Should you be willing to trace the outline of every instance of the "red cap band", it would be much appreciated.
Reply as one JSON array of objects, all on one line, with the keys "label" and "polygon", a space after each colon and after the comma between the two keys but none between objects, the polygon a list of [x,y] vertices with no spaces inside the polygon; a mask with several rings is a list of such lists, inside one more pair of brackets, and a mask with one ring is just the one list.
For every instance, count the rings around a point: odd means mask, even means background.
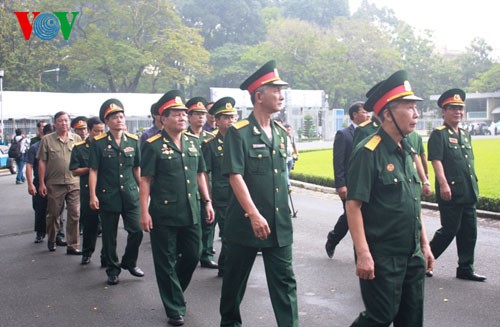
[{"label": "red cap band", "polygon": [[374,113],[378,115],[378,114],[383,107],[389,102],[397,98],[399,98],[408,95],[413,95],[413,92],[406,89],[404,84],[401,84],[396,87],[388,92],[383,96],[375,103],[373,107],[374,109]]},{"label": "red cap band", "polygon": [[462,105],[464,104],[464,102],[461,98],[460,95],[457,94],[452,97],[448,98],[444,100],[443,100],[441,105],[443,108],[448,104],[453,103],[451,104]]},{"label": "red cap band", "polygon": [[262,76],[248,86],[248,91],[249,93],[253,93],[257,88],[263,85],[273,81],[279,80],[279,79],[278,75],[277,77],[274,71],[272,71]]}]

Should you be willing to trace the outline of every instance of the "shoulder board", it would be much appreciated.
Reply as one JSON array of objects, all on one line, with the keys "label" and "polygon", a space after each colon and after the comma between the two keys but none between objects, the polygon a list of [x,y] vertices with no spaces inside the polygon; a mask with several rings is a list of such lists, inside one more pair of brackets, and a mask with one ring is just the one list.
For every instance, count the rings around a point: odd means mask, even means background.
[{"label": "shoulder board", "polygon": [[78,146],[82,145],[86,143],[85,139],[84,141],[81,141],[74,144],[74,146]]},{"label": "shoulder board", "polygon": [[126,133],[127,137],[137,140],[140,138],[135,134],[130,133],[126,132],[125,135]]},{"label": "shoulder board", "polygon": [[377,147],[381,141],[381,139],[380,135],[374,135],[365,145],[364,147],[372,151],[374,151]]},{"label": "shoulder board", "polygon": [[238,130],[244,127],[249,125],[251,123],[246,119],[239,121],[231,125],[233,126]]},{"label": "shoulder board", "polygon": [[159,133],[158,133],[145,140],[149,143],[151,143],[157,140],[158,139],[159,139],[163,136]]},{"label": "shoulder board", "polygon": [[101,134],[100,134],[94,137],[94,140],[99,140],[107,137],[107,133],[103,133]]},{"label": "shoulder board", "polygon": [[214,129],[214,130],[209,133],[211,133],[215,136],[218,134],[219,130],[220,129]]},{"label": "shoulder board", "polygon": [[215,135],[211,133],[210,133],[209,137],[203,140],[203,143],[208,143],[214,139],[215,139]]},{"label": "shoulder board", "polygon": [[372,122],[370,121],[372,120],[367,120],[363,122],[358,125],[358,127],[364,127]]},{"label": "shoulder board", "polygon": [[446,126],[444,125],[440,125],[442,126],[437,127],[436,130],[442,130],[446,129]]},{"label": "shoulder board", "polygon": [[191,133],[186,130],[187,131],[183,131],[184,134],[198,139],[198,136],[195,135]]},{"label": "shoulder board", "polygon": [[285,127],[283,126],[281,122],[275,120],[274,123],[286,132],[287,131]]}]

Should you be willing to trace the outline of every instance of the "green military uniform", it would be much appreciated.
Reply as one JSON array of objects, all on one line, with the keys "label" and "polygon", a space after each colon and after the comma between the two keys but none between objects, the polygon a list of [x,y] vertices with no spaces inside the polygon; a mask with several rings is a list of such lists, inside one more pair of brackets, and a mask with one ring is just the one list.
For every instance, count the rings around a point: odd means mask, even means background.
[{"label": "green military uniform", "polygon": [[275,314],[279,326],[298,326],[297,313],[296,283],[292,268],[292,254],[293,230],[288,201],[286,169],[286,129],[275,122],[271,122],[273,136],[270,141],[256,120],[252,113],[247,119],[238,122],[228,129],[224,144],[222,173],[226,176],[230,174],[238,174],[242,175],[253,201],[263,217],[267,220],[271,233],[265,241],[255,237],[250,221],[232,191],[230,193],[224,229],[225,240],[228,242],[220,309],[222,318],[221,326],[241,326],[239,306],[243,297],[242,287],[246,285],[257,251],[261,248],[266,268],[266,275]]},{"label": "green military uniform", "polygon": [[[99,221],[98,211],[92,210],[89,205],[90,201],[89,186],[89,175],[88,174],[80,176],[80,220],[83,226],[83,232],[82,253],[83,257],[91,257],[95,249],[98,231]],[[90,143],[89,137],[85,140],[75,144],[71,156],[69,169],[74,170],[78,168],[85,168],[89,167]],[[105,262],[104,251],[101,251],[101,261]]]},{"label": "green military uniform", "polygon": [[372,115],[371,120],[366,121],[362,123],[357,126],[354,132],[353,139],[353,149],[364,139],[367,137],[376,133],[380,126],[380,123],[376,117]]},{"label": "green military uniform", "polygon": [[406,137],[410,144],[413,148],[415,150],[416,154],[420,155],[425,152],[425,147],[424,149],[422,138],[418,133],[419,132],[414,131],[406,136]]},{"label": "green military uniform", "polygon": [[[420,181],[414,165],[413,154],[410,149],[401,150],[382,128],[370,139],[365,139],[352,155],[348,176],[348,200],[359,200],[363,202],[362,211],[366,237],[375,265],[375,280],[360,280],[362,296],[367,310],[358,317],[353,326],[373,326],[375,322],[392,322],[397,314],[403,326],[413,326],[410,322],[422,322],[423,307],[419,303],[423,298],[423,291],[425,264],[420,245],[421,218],[420,213]],[[402,279],[407,286],[403,289]],[[376,297],[382,301],[372,301]],[[405,301],[401,301],[404,295]]]},{"label": "green military uniform", "polygon": [[[201,202],[200,208],[201,220],[202,246],[202,250],[200,260],[201,262],[205,262],[213,260],[213,248],[214,232],[216,221],[210,224],[206,223],[206,215],[205,206]],[[199,138],[199,142],[203,148],[207,141],[211,140],[214,136],[211,132],[203,130],[200,134]],[[190,127],[187,132],[194,136],[194,134]]]},{"label": "green military uniform", "polygon": [[153,176],[150,193],[151,200],[149,210],[154,226],[151,232],[151,242],[156,275],[161,298],[168,317],[185,316],[186,308],[183,292],[188,286],[192,275],[198,263],[201,251],[200,202],[200,195],[198,189],[197,174],[206,170],[197,137],[186,132],[182,137],[182,148],[178,149],[168,134],[163,129],[160,134],[155,135],[146,141],[142,150],[141,176]]},{"label": "green military uniform", "polygon": [[[420,181],[414,161],[415,151],[403,135],[399,145],[382,127],[375,134],[362,140],[352,152],[347,179],[348,201],[354,200],[362,202],[361,213],[364,234],[374,265],[374,280],[360,278],[360,287],[366,310],[359,315],[351,326],[389,326],[392,322],[395,327],[406,326],[423,326],[423,303],[426,262],[421,247],[421,231],[422,227],[420,207]],[[405,71],[398,71],[377,85],[368,92],[368,99],[365,104],[365,109],[379,115],[386,109],[393,116],[387,104],[394,100],[422,101],[412,91]],[[394,117],[391,126],[402,134]]]},{"label": "green military uniform", "polygon": [[476,203],[479,195],[477,179],[474,167],[474,156],[470,136],[464,129],[460,128],[458,136],[450,125],[444,124],[433,131],[429,137],[428,148],[429,161],[436,160],[441,161],[447,181],[451,190],[452,196],[451,201],[443,201],[440,196],[440,186],[436,178],[435,187],[436,196],[440,211],[442,227],[436,232],[430,244],[433,253],[436,259],[440,256],[456,236],[457,249],[459,260],[457,269],[469,272],[474,272],[474,252],[477,235],[477,224]]},{"label": "green military uniform", "polygon": [[[98,170],[96,193],[99,200],[99,215],[101,216],[103,248],[108,265],[106,272],[109,276],[118,276],[122,268],[130,269],[136,266],[140,244],[143,236],[140,224],[140,214],[139,207],[138,186],[133,173],[133,168],[140,166],[140,155],[137,135],[123,132],[120,146],[118,146],[112,134],[109,132],[95,137],[90,146],[89,167]],[[125,229],[128,233],[126,249],[120,264],[116,251],[116,242],[118,223],[121,214]]]}]

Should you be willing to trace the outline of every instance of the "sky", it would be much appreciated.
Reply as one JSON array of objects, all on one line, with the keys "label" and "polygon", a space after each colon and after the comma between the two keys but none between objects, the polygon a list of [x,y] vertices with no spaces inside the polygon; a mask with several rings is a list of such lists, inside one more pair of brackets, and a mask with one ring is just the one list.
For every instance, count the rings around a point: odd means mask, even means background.
[{"label": "sky", "polygon": [[[413,0],[409,1],[401,0],[367,0],[379,8],[384,7],[390,8],[394,11],[397,18],[406,22],[410,25],[418,30],[423,30],[428,29],[434,32],[434,42],[438,48],[453,51],[462,51],[471,44],[470,43],[474,37],[480,37],[486,40],[489,45],[493,47],[493,52],[492,56],[497,60],[500,56],[500,37],[498,37],[498,29],[497,25],[498,17],[498,12],[495,7],[495,1],[489,0],[477,0],[465,2],[461,2],[454,0]],[[351,12],[356,11],[362,0],[348,0]]]}]

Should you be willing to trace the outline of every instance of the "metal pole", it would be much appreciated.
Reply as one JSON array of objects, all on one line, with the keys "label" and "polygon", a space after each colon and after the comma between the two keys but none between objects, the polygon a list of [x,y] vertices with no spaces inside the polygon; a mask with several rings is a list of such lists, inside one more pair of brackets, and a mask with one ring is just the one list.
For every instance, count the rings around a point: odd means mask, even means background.
[{"label": "metal pole", "polygon": [[0,124],[1,134],[0,134],[2,143],[5,143],[4,135],[4,131],[3,112],[3,82],[4,70],[0,68]]}]

